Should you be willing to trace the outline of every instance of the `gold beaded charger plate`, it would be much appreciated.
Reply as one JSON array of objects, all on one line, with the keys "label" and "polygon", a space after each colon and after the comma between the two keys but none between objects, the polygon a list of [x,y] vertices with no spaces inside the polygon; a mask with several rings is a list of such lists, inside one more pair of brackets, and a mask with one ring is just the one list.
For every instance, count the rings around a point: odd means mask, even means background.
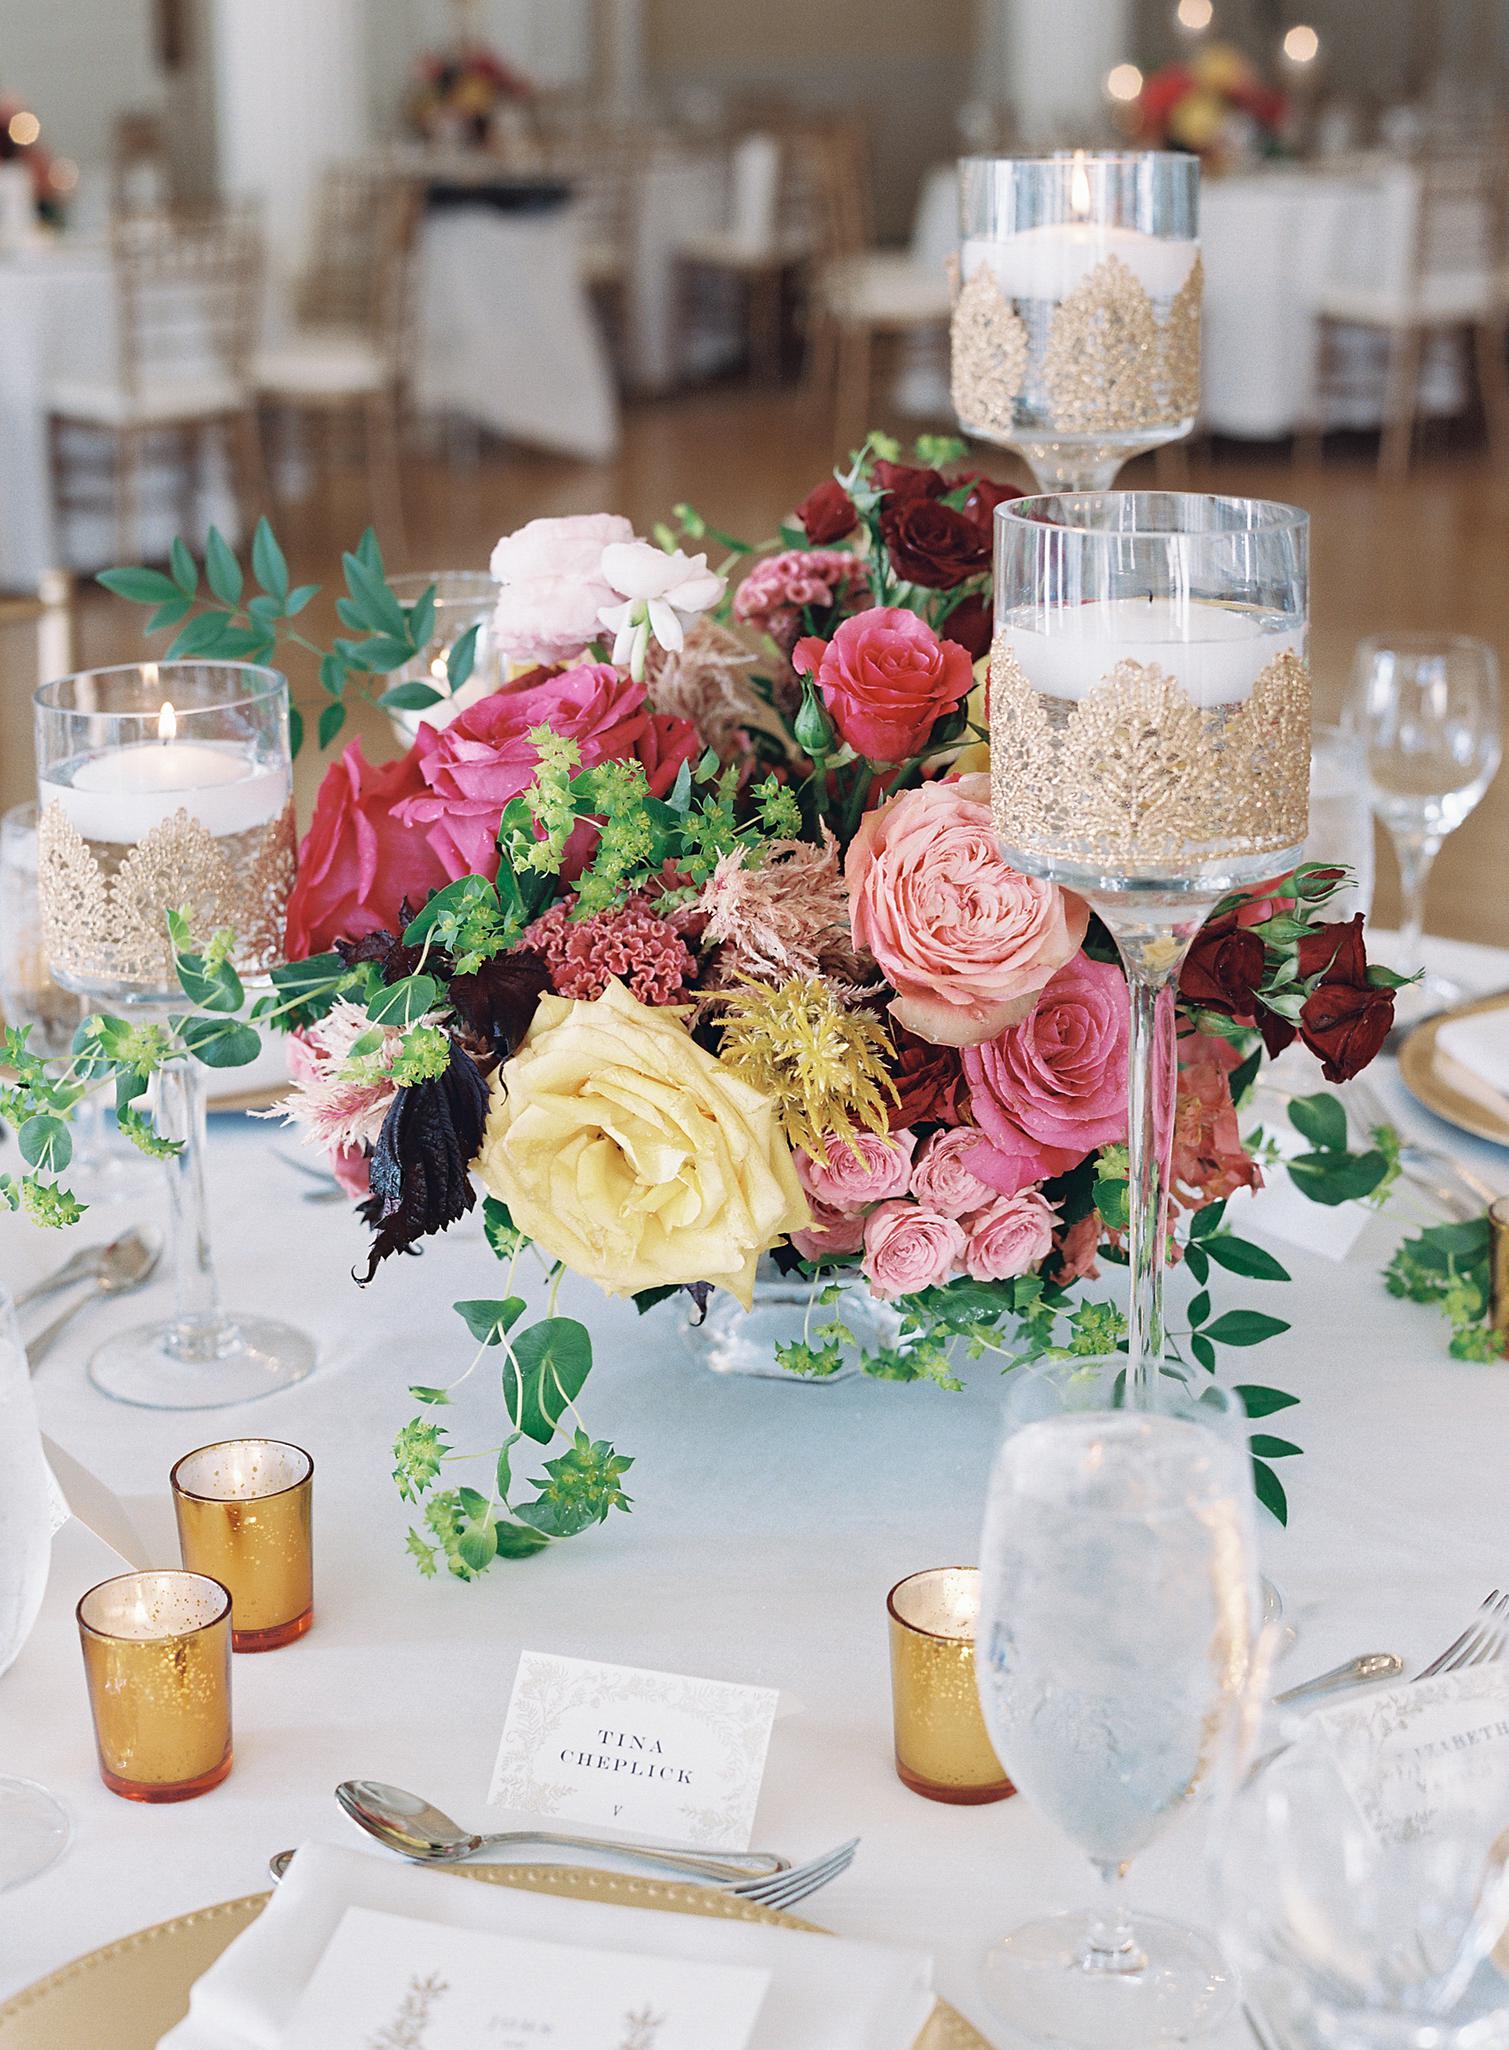
[{"label": "gold beaded charger plate", "polygon": [[[0,2006],[0,2050],[155,2050],[160,2037],[187,2014],[191,1987],[262,1910],[270,1895],[259,1893],[179,1916],[121,1939],[71,1962]],[[704,1887],[582,1868],[485,1864],[456,1868],[467,1878],[565,1897],[766,1924],[811,1931],[818,1925]],[[952,2008],[940,2000],[913,2050],[992,2050],[988,2042]]]},{"label": "gold beaded charger plate", "polygon": [[1456,1007],[1424,1021],[1406,1037],[1399,1054],[1399,1074],[1407,1089],[1423,1106],[1457,1128],[1500,1145],[1509,1146],[1509,1104],[1502,1115],[1472,1089],[1473,1080],[1436,1045],[1440,1028],[1450,1020],[1499,1012],[1505,1013],[1505,1030],[1509,1033],[1509,992],[1499,992]]}]

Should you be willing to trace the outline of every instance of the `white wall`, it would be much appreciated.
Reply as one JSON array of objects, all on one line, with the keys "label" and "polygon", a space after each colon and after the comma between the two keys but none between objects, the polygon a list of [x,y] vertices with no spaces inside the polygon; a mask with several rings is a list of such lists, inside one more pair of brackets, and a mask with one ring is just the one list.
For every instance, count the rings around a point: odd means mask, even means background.
[{"label": "white wall", "polygon": [[160,106],[164,84],[153,55],[152,0],[0,0],[0,91],[24,98],[41,121],[44,145],[87,166],[108,162],[115,119],[120,113]]}]

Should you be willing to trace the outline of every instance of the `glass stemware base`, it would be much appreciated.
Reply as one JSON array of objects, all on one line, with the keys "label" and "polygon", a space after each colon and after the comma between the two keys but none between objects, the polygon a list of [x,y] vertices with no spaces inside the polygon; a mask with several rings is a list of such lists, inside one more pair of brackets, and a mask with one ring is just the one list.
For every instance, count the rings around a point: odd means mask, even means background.
[{"label": "glass stemware base", "polygon": [[0,1776],[0,1893],[39,1876],[60,1857],[70,1838],[70,1825],[65,1811],[48,1791],[31,1780]]},{"label": "glass stemware base", "polygon": [[1123,1948],[1101,1948],[1105,1924],[1093,1913],[1077,1912],[1039,1919],[1013,1931],[989,1952],[983,1969],[986,1995],[995,2013],[1022,2036],[1086,2050],[1153,2050],[1153,2046],[1180,2043],[1218,2026],[1236,2004],[1238,1978],[1211,1941],[1166,1919],[1137,1915],[1134,1942]]},{"label": "glass stemware base", "polygon": [[300,1382],[313,1370],[317,1353],[312,1339],[293,1327],[259,1316],[226,1316],[185,1342],[177,1326],[163,1323],[137,1325],[106,1341],[90,1358],[87,1376],[96,1389],[113,1400],[135,1406],[169,1410],[206,1409],[253,1401]]}]

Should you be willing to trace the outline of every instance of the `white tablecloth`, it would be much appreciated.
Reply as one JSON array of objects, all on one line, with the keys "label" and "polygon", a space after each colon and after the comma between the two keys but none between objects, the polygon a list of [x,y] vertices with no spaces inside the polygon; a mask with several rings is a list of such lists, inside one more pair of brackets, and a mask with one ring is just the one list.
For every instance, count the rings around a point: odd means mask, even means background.
[{"label": "white tablecloth", "polygon": [[[258,1888],[268,1854],[311,1835],[350,1836],[330,1790],[353,1773],[395,1780],[480,1823],[512,1665],[520,1646],[780,1686],[802,1703],[776,1726],[756,1839],[802,1856],[858,1832],[864,1841],[853,1870],[804,1911],[843,1934],[926,1945],[937,1955],[939,1989],[984,2026],[976,1964],[992,1935],[1033,1913],[1090,1899],[1091,1869],[1022,1799],[976,1810],[936,1806],[906,1791],[892,1773],[884,1594],[907,1570],[974,1557],[1000,1382],[982,1365],[963,1396],[860,1380],[829,1387],[718,1379],[680,1354],[668,1310],[647,1318],[569,1285],[563,1306],[591,1318],[599,1363],[583,1404],[589,1425],[633,1455],[634,1515],[472,1586],[420,1580],[400,1551],[407,1513],[387,1480],[392,1432],[411,1413],[405,1383],[443,1380],[468,1350],[450,1301],[488,1290],[495,1270],[475,1224],[386,1269],[365,1295],[346,1280],[363,1236],[345,1212],[301,1202],[305,1179],[279,1159],[268,1127],[216,1122],[207,1163],[226,1299],[296,1317],[319,1336],[322,1365],[306,1385],[247,1410],[171,1415],[113,1407],[88,1389],[82,1361],[113,1313],[102,1309],[38,1373],[44,1428],[121,1492],[164,1561],[174,1558],[166,1474],[191,1445],[244,1430],[286,1435],[310,1447],[317,1463],[317,1621],[297,1646],[235,1661],[236,1768],[220,1791],[178,1807],[141,1808],[108,1794],[96,1777],[72,1606],[112,1558],[74,1524],[59,1535],[48,1598],[32,1640],[0,1685],[0,1768],[49,1783],[69,1808],[76,1840],[49,1874],[0,1900],[0,1997],[92,1946],[171,1914]],[[1294,1329],[1239,1364],[1302,1395],[1291,1429],[1307,1456],[1288,1465],[1293,1525],[1268,1532],[1267,1559],[1301,1635],[1287,1672],[1299,1679],[1357,1651],[1393,1649],[1414,1662],[1436,1654],[1506,1570],[1509,1368],[1452,1362],[1438,1315],[1387,1296],[1376,1272],[1405,1226],[1400,1215],[1375,1219],[1345,1265],[1281,1246],[1295,1284],[1285,1289],[1223,1277],[1223,1300],[1280,1310]],[[1209,1902],[1193,1817],[1133,1866],[1132,1899],[1201,1920]],[[0,1220],[0,1273],[13,1286],[62,1256],[63,1242]],[[463,1448],[493,1441],[498,1394],[483,1370],[443,1418]],[[1509,954],[1442,946],[1433,958],[1484,988],[1509,984]],[[1408,1110],[1405,1118],[1509,1186],[1509,1159]],[[1408,1101],[1387,1073],[1379,1087],[1401,1109]],[[165,1312],[163,1287],[142,1304]]]}]

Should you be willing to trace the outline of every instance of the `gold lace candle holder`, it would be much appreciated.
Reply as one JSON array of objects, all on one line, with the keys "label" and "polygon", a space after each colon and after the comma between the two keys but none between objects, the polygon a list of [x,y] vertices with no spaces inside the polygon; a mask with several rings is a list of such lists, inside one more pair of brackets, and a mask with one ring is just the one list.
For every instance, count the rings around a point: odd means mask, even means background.
[{"label": "gold lace candle holder", "polygon": [[171,1483],[183,1567],[224,1584],[232,1597],[232,1642],[237,1653],[277,1649],[303,1636],[313,1622],[312,1509],[314,1462],[303,1448],[281,1441],[257,1438],[222,1441],[185,1454],[172,1468]]},{"label": "gold lace candle holder", "polygon": [[143,1803],[168,1803],[193,1798],[221,1784],[232,1765],[230,1593],[218,1582],[202,1575],[174,1570],[128,1573],[95,1586],[78,1603],[77,1614],[102,1780],[113,1793]]},{"label": "gold lace candle holder", "polygon": [[975,1635],[980,1605],[980,1576],[977,1568],[952,1567],[921,1570],[900,1581],[887,1596],[891,1662],[896,1770],[904,1785],[927,1798],[954,1805],[979,1805],[1003,1799],[1015,1791],[997,1759],[986,1730],[976,1684]]},{"label": "gold lace candle holder", "polygon": [[1189,434],[1199,408],[1202,270],[1198,241],[1198,162],[1181,153],[1078,151],[1043,158],[965,158],[960,166],[962,238],[951,327],[952,398],[965,433],[1021,452],[1043,487],[1106,488],[1129,456]]}]

